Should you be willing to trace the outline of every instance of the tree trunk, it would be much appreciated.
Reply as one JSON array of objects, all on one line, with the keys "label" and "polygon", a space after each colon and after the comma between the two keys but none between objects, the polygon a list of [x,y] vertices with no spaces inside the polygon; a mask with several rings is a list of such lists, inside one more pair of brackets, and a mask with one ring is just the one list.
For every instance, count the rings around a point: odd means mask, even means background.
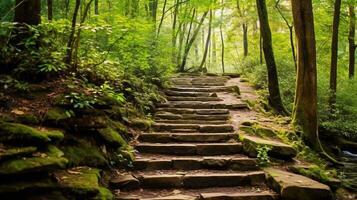
[{"label": "tree trunk", "polygon": [[149,0],[149,6],[150,16],[153,22],[156,24],[157,14],[158,0]]},{"label": "tree trunk", "polygon": [[269,103],[272,107],[274,109],[279,113],[284,115],[287,114],[282,102],[280,94],[279,84],[277,70],[273,50],[272,43],[272,39],[271,32],[269,24],[268,17],[265,0],[256,0],[260,24],[260,31],[262,36],[263,42],[263,50],[267,68],[268,74],[268,81],[269,99]]},{"label": "tree trunk", "polygon": [[329,103],[331,111],[333,114],[336,101],[337,80],[337,69],[338,49],[338,38],[339,28],[340,16],[341,0],[335,0],[334,11],[333,26],[332,39],[331,50],[331,54],[330,83],[330,96]]},{"label": "tree trunk", "polygon": [[[206,41],[205,46],[203,57],[200,65],[199,68],[200,71],[204,71],[203,67],[206,61],[209,47],[211,40],[210,42],[211,38],[211,32],[212,24],[212,20],[213,16],[212,18],[213,13],[211,9],[210,11],[209,24],[207,37]],[[207,69],[206,70],[207,72]]]},{"label": "tree trunk", "polygon": [[247,57],[248,55],[248,25],[245,21],[242,26],[243,32],[243,41],[244,53],[244,57]]},{"label": "tree trunk", "polygon": [[157,32],[156,39],[157,37],[157,40],[160,33],[161,29],[165,16],[166,8],[167,4],[167,0],[164,0],[164,4],[163,6],[162,13],[160,21]]},{"label": "tree trunk", "polygon": [[95,15],[99,15],[99,0],[95,0],[94,3],[94,7]]},{"label": "tree trunk", "polygon": [[190,40],[188,44],[185,48],[182,61],[179,72],[184,72],[184,71],[187,61],[188,56],[191,48],[198,35],[202,25],[208,13],[208,11],[206,11],[202,16],[199,23]]},{"label": "tree trunk", "polygon": [[221,62],[222,72],[224,75],[225,71],[225,64],[224,60],[225,52],[225,45],[224,41],[223,28],[223,20],[224,8],[223,6],[224,0],[222,0],[221,18],[220,30],[221,46]]},{"label": "tree trunk", "polygon": [[292,7],[294,24],[297,44],[297,76],[295,98],[293,113],[293,123],[299,127],[303,133],[304,138],[307,139],[315,150],[319,149],[318,127],[317,108],[317,83],[316,60],[316,49],[312,4],[311,0],[292,0]]},{"label": "tree trunk", "polygon": [[14,22],[21,23],[19,24],[37,25],[41,23],[41,0],[29,0],[25,1],[21,0],[16,0],[16,4],[17,6],[15,10],[15,13]]},{"label": "tree trunk", "polygon": [[48,15],[48,20],[51,21],[52,21],[53,17],[53,0],[47,0]]},{"label": "tree trunk", "polygon": [[349,17],[350,21],[349,28],[349,39],[348,37],[349,43],[349,77],[350,79],[354,79],[355,67],[355,52],[356,48],[355,39],[355,20],[356,20],[354,3],[351,3],[351,5],[349,5]]},{"label": "tree trunk", "polygon": [[73,46],[75,33],[76,29],[76,25],[77,19],[79,12],[81,1],[82,0],[76,0],[73,17],[72,18],[71,30],[67,44],[67,48],[66,57],[65,61],[68,66],[71,65],[72,59]]}]

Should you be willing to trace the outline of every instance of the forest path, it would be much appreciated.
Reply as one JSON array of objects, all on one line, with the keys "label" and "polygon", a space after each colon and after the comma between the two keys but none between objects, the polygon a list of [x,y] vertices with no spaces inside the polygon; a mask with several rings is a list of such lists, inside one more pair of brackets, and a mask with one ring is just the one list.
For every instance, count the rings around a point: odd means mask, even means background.
[{"label": "forest path", "polygon": [[158,105],[152,132],[140,134],[136,145],[137,157],[134,163],[134,170],[129,173],[119,175],[110,182],[116,189],[116,199],[128,200],[141,199],[160,199],[175,200],[206,199],[244,199],[267,200],[277,199],[278,195],[270,190],[265,184],[265,173],[259,168],[255,159],[245,156],[242,151],[242,145],[239,141],[236,127],[231,119],[231,115],[240,116],[246,116],[247,105],[240,98],[248,97],[252,98],[255,93],[249,93],[250,89],[243,86],[244,94],[239,97],[239,78],[232,78],[221,76],[194,76],[182,75],[172,78],[173,87],[166,91],[167,102]]}]

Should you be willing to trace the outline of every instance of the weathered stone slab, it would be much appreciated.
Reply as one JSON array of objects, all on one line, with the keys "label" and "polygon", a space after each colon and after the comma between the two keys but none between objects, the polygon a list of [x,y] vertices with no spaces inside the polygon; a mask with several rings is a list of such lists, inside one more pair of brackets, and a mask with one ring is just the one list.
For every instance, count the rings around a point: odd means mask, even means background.
[{"label": "weathered stone slab", "polygon": [[226,120],[204,121],[204,122],[201,120],[156,120],[156,123],[161,123],[178,124],[203,124],[201,123],[208,124],[226,124],[227,122]]},{"label": "weathered stone slab", "polygon": [[268,183],[276,192],[280,193],[282,199],[287,200],[315,200],[319,199],[328,200],[333,200],[333,194],[328,186],[303,176],[291,173],[277,169],[270,168],[266,169],[267,175],[267,179]]},{"label": "weathered stone slab", "polygon": [[183,175],[145,175],[143,176],[142,177],[142,187],[145,188],[168,188],[181,187],[182,185],[182,179]]},{"label": "weathered stone slab", "polygon": [[251,185],[256,183],[258,179],[263,180],[264,182],[265,178],[264,172],[252,172],[250,173],[233,173],[229,174],[225,173],[205,174],[193,174],[185,175],[183,179],[183,187],[188,188],[193,188],[214,187],[229,187],[245,185]]},{"label": "weathered stone slab", "polygon": [[142,153],[164,154],[181,155],[194,155],[197,153],[197,149],[196,145],[192,144],[165,144],[145,143],[141,143],[136,146],[136,148],[137,150]]},{"label": "weathered stone slab", "polygon": [[225,193],[201,193],[200,198],[202,200],[275,200],[279,199],[278,195],[277,194],[273,194],[269,192],[265,192],[259,193],[250,192],[248,193],[233,193],[229,194]]},{"label": "weathered stone slab", "polygon": [[141,134],[138,139],[143,142],[163,143],[176,142],[226,142],[228,141],[236,138],[236,134],[232,133],[147,133],[145,134]]},{"label": "weathered stone slab", "polygon": [[223,133],[230,132],[234,131],[234,127],[232,125],[228,124],[224,124],[222,125],[200,125],[199,128],[199,132],[206,133]]},{"label": "weathered stone slab", "polygon": [[284,143],[270,140],[263,139],[258,137],[244,135],[242,137],[243,151],[246,153],[251,157],[256,157],[257,155],[257,147],[266,145],[267,146],[271,147],[271,149],[268,153],[268,155],[276,158],[285,159],[290,159],[294,158],[297,154],[297,152],[292,146],[285,144]]},{"label": "weathered stone slab", "polygon": [[135,189],[140,187],[140,181],[131,175],[122,175],[114,177],[110,180],[110,186],[113,188],[117,189],[121,189],[130,190]]},{"label": "weathered stone slab", "polygon": [[240,153],[242,150],[242,145],[239,143],[209,143],[205,144],[197,144],[197,154],[200,155],[227,155],[231,154]]},{"label": "weathered stone slab", "polygon": [[222,99],[218,97],[187,97],[173,96],[169,96],[168,95],[167,100],[172,101],[196,101],[203,102],[218,101],[222,101]]},{"label": "weathered stone slab", "polygon": [[164,159],[157,159],[153,160],[147,159],[136,159],[133,164],[135,169],[140,170],[158,170],[156,169],[165,170],[172,169],[173,167],[173,165],[172,160]]}]

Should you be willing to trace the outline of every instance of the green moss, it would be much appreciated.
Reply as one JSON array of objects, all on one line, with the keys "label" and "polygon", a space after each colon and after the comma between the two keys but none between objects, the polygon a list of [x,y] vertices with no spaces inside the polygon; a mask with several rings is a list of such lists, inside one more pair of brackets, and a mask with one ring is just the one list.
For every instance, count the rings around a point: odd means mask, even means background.
[{"label": "green moss", "polygon": [[98,131],[102,138],[105,142],[106,144],[117,147],[123,146],[127,145],[127,143],[122,137],[119,133],[111,128],[105,128],[103,129],[99,129]]},{"label": "green moss", "polygon": [[40,121],[37,116],[30,114],[24,114],[26,115],[21,115],[17,117],[18,121],[22,123],[29,124],[39,124],[40,122]]},{"label": "green moss", "polygon": [[55,182],[48,178],[40,179],[42,178],[38,178],[34,180],[20,181],[12,181],[0,184],[0,194],[17,193],[19,193],[25,191],[39,191],[50,190],[55,188],[59,186],[55,183]]},{"label": "green moss", "polygon": [[329,182],[329,180],[333,178],[330,173],[329,171],[323,169],[316,165],[312,165],[314,166],[304,167],[296,167],[295,170],[297,173],[308,177],[321,182],[325,183]]},{"label": "green moss", "polygon": [[37,147],[5,147],[0,149],[0,160],[1,160],[13,157],[25,155],[30,154],[36,151],[37,149]]},{"label": "green moss", "polygon": [[95,200],[110,200],[114,199],[114,197],[111,191],[106,188],[102,187],[99,188],[99,193],[92,199]]},{"label": "green moss", "polygon": [[39,130],[29,126],[21,124],[16,123],[0,122],[0,141],[5,142],[14,142],[23,144],[26,143],[46,143],[58,141],[63,139],[64,135],[61,131],[53,130]]},{"label": "green moss", "polygon": [[51,109],[47,111],[45,118],[46,120],[53,121],[57,121],[67,119],[71,117],[69,116],[71,115],[67,114],[66,110],[61,108],[55,107],[56,108],[51,108]]},{"label": "green moss", "polygon": [[90,168],[84,167],[80,168],[76,168],[64,171],[58,171],[54,173],[55,176],[57,180],[59,180],[60,187],[67,192],[76,195],[74,196],[79,196],[83,199],[85,199],[85,197],[94,196],[98,195],[100,192],[100,188],[99,183],[100,173],[99,169]]},{"label": "green moss", "polygon": [[63,149],[65,156],[69,161],[69,165],[72,166],[88,166],[93,167],[106,166],[108,163],[106,159],[102,153],[95,147],[93,147],[87,144],[81,144],[78,146],[64,146]]},{"label": "green moss", "polygon": [[136,118],[131,120],[130,119],[130,123],[131,127],[144,131],[149,130],[151,128],[152,122],[151,120],[142,119],[138,118]]},{"label": "green moss", "polygon": [[[55,152],[49,152],[48,154],[39,152],[37,156],[39,157],[34,157],[19,159],[17,159],[6,161],[0,164],[0,175],[13,175],[27,173],[31,172],[48,171],[52,171],[57,169],[61,169],[65,168],[68,162],[66,158],[54,156]],[[59,152],[55,153],[58,154]]]}]

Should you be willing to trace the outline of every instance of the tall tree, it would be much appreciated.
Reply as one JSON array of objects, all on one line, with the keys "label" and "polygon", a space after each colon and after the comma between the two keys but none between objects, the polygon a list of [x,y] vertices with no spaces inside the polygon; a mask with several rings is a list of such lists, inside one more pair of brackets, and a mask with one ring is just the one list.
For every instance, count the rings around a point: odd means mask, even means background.
[{"label": "tall tree", "polygon": [[268,15],[265,0],[256,0],[257,8],[259,17],[260,25],[260,30],[262,38],[264,56],[265,58],[268,74],[268,81],[269,99],[269,103],[272,107],[274,109],[279,113],[284,115],[287,114],[282,102],[280,94],[279,84],[277,71],[276,64],[273,51],[272,43],[272,39],[270,27],[268,19]]},{"label": "tall tree", "polygon": [[37,25],[41,23],[41,0],[16,0],[16,5],[14,21],[20,23],[20,24]]},{"label": "tall tree", "polygon": [[241,17],[242,23],[243,40],[244,53],[244,57],[247,57],[248,55],[248,23],[244,12],[241,7],[240,0],[237,0],[237,8],[240,19]]},{"label": "tall tree", "polygon": [[185,47],[183,56],[179,71],[182,72],[184,72],[187,61],[187,60],[190,50],[198,35],[202,25],[208,13],[208,11],[205,11],[200,20],[198,24],[198,25],[194,31],[194,32],[191,38],[188,43]]},{"label": "tall tree", "polygon": [[337,69],[338,49],[338,38],[339,28],[340,18],[341,0],[335,0],[334,10],[333,25],[332,39],[331,50],[331,56],[330,77],[330,96],[329,103],[331,111],[332,112],[334,112],[334,105],[336,102],[337,79]]},{"label": "tall tree", "polygon": [[95,15],[99,15],[99,0],[95,0],[94,3],[94,9]]},{"label": "tall tree", "polygon": [[356,48],[355,39],[355,23],[356,19],[355,12],[355,8],[354,1],[350,3],[349,8],[349,21],[350,19],[349,26],[349,39],[348,37],[349,43],[349,78],[352,79],[354,78],[355,70],[355,52]]},{"label": "tall tree", "polygon": [[53,0],[47,0],[47,4],[48,14],[48,19],[50,22],[53,18]]},{"label": "tall tree", "polygon": [[[208,11],[210,12],[209,20],[208,31],[207,37],[204,50],[203,57],[200,65],[199,68],[202,71],[204,71],[203,67],[206,62],[207,58],[208,51],[211,41],[212,24],[213,15],[213,11],[212,10]],[[206,70],[207,72],[207,69]]]},{"label": "tall tree", "polygon": [[316,50],[314,26],[312,6],[311,0],[292,0],[292,7],[297,45],[297,76],[295,98],[293,113],[293,123],[301,128],[303,135],[315,149],[319,149],[318,125],[317,110],[317,85],[316,54]]},{"label": "tall tree", "polygon": [[221,46],[221,61],[222,73],[225,73],[225,59],[224,61],[225,53],[225,45],[224,41],[223,26],[224,9],[224,0],[222,0],[221,5],[222,3],[221,13],[221,17],[220,22],[221,20],[220,26],[220,30]]}]

